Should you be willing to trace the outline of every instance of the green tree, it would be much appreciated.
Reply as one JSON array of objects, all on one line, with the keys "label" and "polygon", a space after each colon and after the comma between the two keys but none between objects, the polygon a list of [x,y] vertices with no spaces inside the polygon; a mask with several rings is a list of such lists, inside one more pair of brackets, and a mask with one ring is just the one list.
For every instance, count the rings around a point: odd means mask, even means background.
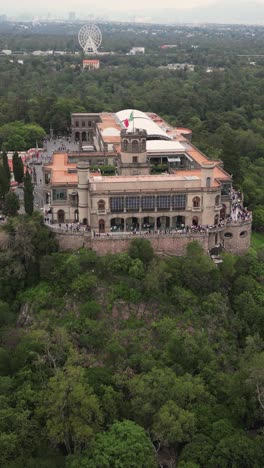
[{"label": "green tree", "polygon": [[154,449],[149,438],[142,427],[129,420],[125,420],[113,424],[108,431],[97,436],[94,447],[90,453],[73,461],[69,464],[69,468],[108,468],[112,467],[125,468],[155,468],[157,465]]},{"label": "green tree", "polygon": [[34,189],[32,182],[31,177],[27,169],[24,180],[24,189],[23,187],[24,193],[24,204],[25,212],[30,216],[33,212],[34,208],[34,197],[33,193]]},{"label": "green tree", "polygon": [[8,159],[7,153],[5,150],[2,154],[2,158],[3,164],[4,169],[9,180],[10,182],[11,177],[10,166],[9,168]]},{"label": "green tree", "polygon": [[4,200],[6,195],[9,191],[10,187],[10,181],[6,173],[5,169],[3,165],[0,165],[0,201],[2,201]]},{"label": "green tree", "polygon": [[155,416],[152,430],[155,438],[159,440],[163,445],[169,446],[190,441],[196,429],[195,424],[195,416],[192,412],[182,409],[174,402],[169,400],[163,405]]},{"label": "green tree", "polygon": [[263,232],[264,230],[264,205],[260,205],[255,208],[253,212],[253,227],[256,231],[260,231]]},{"label": "green tree", "polygon": [[14,174],[15,179],[18,183],[19,184],[23,182],[24,178],[24,165],[22,160],[21,157],[18,157],[16,169],[16,174]]},{"label": "green tree", "polygon": [[9,216],[16,216],[20,207],[19,201],[19,197],[13,192],[11,191],[6,194],[5,199],[3,206],[3,210],[4,215]]},{"label": "green tree", "polygon": [[88,447],[92,442],[102,423],[102,413],[100,409],[99,402],[91,387],[85,383],[84,372],[83,368],[68,366],[63,369],[57,369],[55,376],[50,378],[47,389],[43,394],[42,410],[45,416],[48,436],[52,443],[61,444],[64,446],[67,453],[79,453],[81,449]]},{"label": "green tree", "polygon": [[144,263],[142,264],[148,264],[152,260],[154,256],[154,252],[150,242],[146,239],[133,239],[130,244],[129,251],[129,256],[134,259],[138,258],[139,259]]}]

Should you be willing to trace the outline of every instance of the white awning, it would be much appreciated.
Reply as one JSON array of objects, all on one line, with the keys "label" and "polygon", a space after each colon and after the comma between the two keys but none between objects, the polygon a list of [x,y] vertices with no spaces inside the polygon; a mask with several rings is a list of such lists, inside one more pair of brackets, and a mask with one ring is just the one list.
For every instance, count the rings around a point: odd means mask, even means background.
[{"label": "white awning", "polygon": [[174,162],[180,162],[181,161],[179,157],[167,157],[167,159],[169,163]]}]

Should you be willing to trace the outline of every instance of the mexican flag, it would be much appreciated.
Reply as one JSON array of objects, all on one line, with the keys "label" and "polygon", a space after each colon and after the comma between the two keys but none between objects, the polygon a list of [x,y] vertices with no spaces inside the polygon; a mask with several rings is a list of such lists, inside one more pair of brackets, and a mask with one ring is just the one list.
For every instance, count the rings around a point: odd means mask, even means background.
[{"label": "mexican flag", "polygon": [[122,122],[123,122],[125,127],[128,128],[130,123],[130,122],[134,121],[134,116],[133,111],[132,111],[129,117],[129,118],[124,119]]}]

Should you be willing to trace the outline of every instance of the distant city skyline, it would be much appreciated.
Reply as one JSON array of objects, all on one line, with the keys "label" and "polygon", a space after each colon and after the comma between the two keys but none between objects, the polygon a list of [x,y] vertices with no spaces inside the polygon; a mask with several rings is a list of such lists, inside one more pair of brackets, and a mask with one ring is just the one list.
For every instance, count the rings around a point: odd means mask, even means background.
[{"label": "distant city skyline", "polygon": [[71,17],[79,19],[99,18],[111,21],[119,20],[124,21],[148,22],[165,23],[190,22],[199,23],[203,22],[214,23],[227,23],[264,24],[264,0],[184,0],[163,0],[162,4],[148,0],[133,0],[133,2],[126,2],[123,0],[97,0],[97,2],[90,0],[59,0],[55,3],[51,0],[41,1],[36,4],[35,0],[16,0],[9,0],[0,11],[0,15],[5,14],[9,17],[25,18],[29,19],[38,18],[54,18],[69,19],[69,13],[73,12],[75,16]]}]

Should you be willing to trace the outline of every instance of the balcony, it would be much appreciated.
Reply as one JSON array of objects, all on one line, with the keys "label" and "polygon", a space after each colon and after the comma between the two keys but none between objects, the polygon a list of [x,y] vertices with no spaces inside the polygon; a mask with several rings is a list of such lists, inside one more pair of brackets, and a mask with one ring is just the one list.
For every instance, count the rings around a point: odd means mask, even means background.
[{"label": "balcony", "polygon": [[220,205],[215,205],[214,210],[216,211],[220,211],[222,208],[222,204],[218,204]]}]

